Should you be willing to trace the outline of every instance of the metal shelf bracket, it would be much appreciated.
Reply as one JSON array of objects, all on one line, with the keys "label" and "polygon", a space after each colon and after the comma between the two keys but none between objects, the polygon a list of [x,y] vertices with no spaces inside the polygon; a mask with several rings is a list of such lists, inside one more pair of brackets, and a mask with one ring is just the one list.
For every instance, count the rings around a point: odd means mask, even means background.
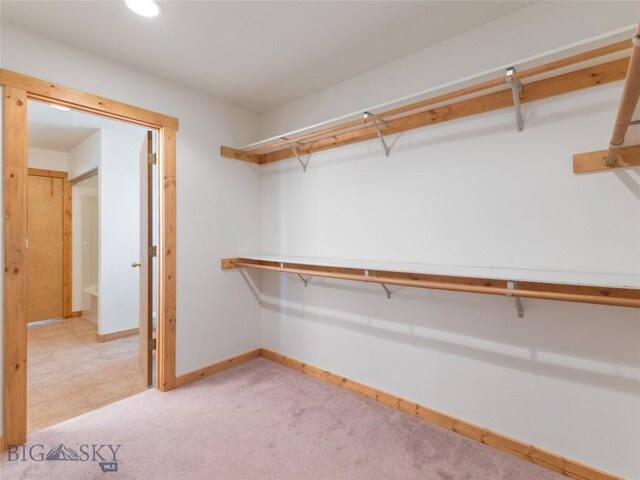
[{"label": "metal shelf bracket", "polygon": [[[374,120],[372,125],[377,135],[380,140],[384,150],[386,157],[389,157],[390,151],[392,147],[388,146],[380,129],[379,124],[380,123],[387,127],[388,127],[388,122],[382,119],[377,119],[379,120]],[[373,115],[372,113],[368,112],[364,112],[364,117],[365,119]]]},{"label": "metal shelf bracket", "polygon": [[[387,285],[383,283],[380,283],[386,294],[387,298],[387,299],[391,299],[391,292]],[[364,272],[367,277],[370,273],[371,274],[376,277],[380,277],[376,271],[372,270],[368,270]]]},{"label": "metal shelf bracket", "polygon": [[516,117],[517,128],[518,132],[522,132],[524,129],[524,121],[523,117],[521,104],[520,99],[520,94],[522,91],[522,82],[519,80],[514,80],[513,75],[516,71],[514,67],[511,67],[506,70],[506,83],[510,85],[511,87]]},{"label": "metal shelf bracket", "polygon": [[[524,318],[524,309],[521,297],[514,297],[517,313],[518,318]],[[517,282],[509,281],[507,283],[507,287],[509,290],[513,290],[518,288]],[[507,296],[514,296],[510,293],[507,293]]]},{"label": "metal shelf bracket", "polygon": [[[288,146],[292,152],[299,162],[302,167],[303,171],[303,173],[306,173],[307,167],[312,154],[313,153],[308,154],[305,160],[302,159],[299,153],[293,145]],[[305,144],[301,142],[295,142],[300,146],[304,146]],[[289,138],[285,137],[280,137],[282,141],[283,140],[289,140]]]},{"label": "metal shelf bracket", "polygon": [[303,171],[303,173],[306,173],[307,167],[312,154],[310,152],[308,155],[305,160],[303,160],[296,149],[292,146],[290,148],[293,153],[298,160],[302,167]]},{"label": "metal shelf bracket", "polygon": [[301,274],[297,273],[298,277],[301,279],[304,284],[305,289],[307,286],[308,288],[308,283],[312,277],[304,278]]}]

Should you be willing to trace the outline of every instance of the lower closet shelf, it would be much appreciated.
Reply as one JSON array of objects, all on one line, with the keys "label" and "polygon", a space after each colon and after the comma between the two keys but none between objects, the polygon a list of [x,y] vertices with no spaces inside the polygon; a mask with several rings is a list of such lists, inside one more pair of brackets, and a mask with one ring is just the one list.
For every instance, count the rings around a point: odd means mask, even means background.
[{"label": "lower closet shelf", "polygon": [[606,274],[575,272],[557,272],[532,270],[434,265],[388,262],[380,262],[258,255],[222,259],[222,270],[250,268],[298,275],[306,286],[312,277],[330,278],[380,284],[390,299],[391,295],[388,285],[506,296],[516,299],[519,317],[523,312],[519,298],[530,298],[627,307],[640,308],[640,275]]}]

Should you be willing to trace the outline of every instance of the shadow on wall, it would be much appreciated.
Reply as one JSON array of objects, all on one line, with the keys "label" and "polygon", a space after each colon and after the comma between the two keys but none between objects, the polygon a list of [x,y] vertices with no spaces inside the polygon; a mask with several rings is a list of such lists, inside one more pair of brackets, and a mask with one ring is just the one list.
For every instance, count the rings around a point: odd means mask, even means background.
[{"label": "shadow on wall", "polygon": [[621,182],[638,201],[640,201],[640,176],[637,171],[617,170],[614,173]]},{"label": "shadow on wall", "polygon": [[[358,143],[341,147],[333,151],[313,153],[309,163],[309,168],[326,168],[332,166],[376,158],[385,159],[385,153],[378,139],[372,139],[362,143]],[[385,138],[388,145],[391,150],[390,157],[395,156],[393,152],[418,149],[422,147],[435,145],[441,143],[454,143],[460,139],[460,134],[450,134],[424,139],[425,131],[418,129],[395,134]],[[259,166],[256,170],[260,176],[265,177],[281,175],[285,173],[302,173],[302,168],[294,157],[283,162],[276,162]],[[514,126],[510,121],[489,127],[475,127],[464,134],[468,138],[480,138],[503,133]],[[434,129],[445,124],[438,124],[429,128]]]},{"label": "shadow on wall", "polygon": [[265,273],[261,280],[259,272],[241,272],[261,308],[304,322],[321,322],[330,326],[413,346],[442,352],[533,374],[640,395],[640,360],[636,341],[640,336],[640,323],[636,309],[524,299],[525,319],[517,318],[513,300],[505,297],[403,288],[396,288],[390,301],[378,285],[363,285],[332,279],[312,279],[307,290],[296,277]]}]

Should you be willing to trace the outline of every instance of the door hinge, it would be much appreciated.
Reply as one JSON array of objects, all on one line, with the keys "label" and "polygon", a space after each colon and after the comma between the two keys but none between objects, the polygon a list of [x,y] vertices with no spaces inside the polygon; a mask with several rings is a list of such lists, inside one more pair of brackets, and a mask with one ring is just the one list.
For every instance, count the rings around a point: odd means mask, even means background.
[{"label": "door hinge", "polygon": [[152,338],[149,344],[149,350],[152,351],[157,350],[157,342],[156,338]]},{"label": "door hinge", "polygon": [[157,163],[157,154],[155,153],[148,153],[148,164],[151,165],[156,165]]},{"label": "door hinge", "polygon": [[150,246],[148,251],[149,257],[156,257],[157,255],[157,247],[155,246]]}]

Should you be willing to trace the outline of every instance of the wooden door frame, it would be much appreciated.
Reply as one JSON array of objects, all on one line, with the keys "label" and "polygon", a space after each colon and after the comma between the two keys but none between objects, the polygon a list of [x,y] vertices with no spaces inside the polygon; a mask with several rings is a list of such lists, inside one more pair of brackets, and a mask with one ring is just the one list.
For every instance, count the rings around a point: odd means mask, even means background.
[{"label": "wooden door frame", "polygon": [[33,168],[28,167],[28,176],[36,176],[52,178],[61,178],[63,187],[63,271],[63,287],[62,296],[63,310],[62,314],[63,318],[69,318],[76,315],[72,311],[72,187],[71,182],[68,181],[68,173],[60,171]]},{"label": "wooden door frame", "polygon": [[26,239],[27,235],[28,115],[28,100],[30,99],[102,116],[158,130],[158,221],[159,225],[158,254],[158,288],[156,369],[157,373],[156,387],[162,392],[175,388],[176,276],[176,133],[178,129],[178,119],[6,70],[0,68],[0,85],[4,87],[4,170],[3,174],[4,196],[4,293],[3,424],[5,446],[26,443],[27,421],[27,263]]}]

